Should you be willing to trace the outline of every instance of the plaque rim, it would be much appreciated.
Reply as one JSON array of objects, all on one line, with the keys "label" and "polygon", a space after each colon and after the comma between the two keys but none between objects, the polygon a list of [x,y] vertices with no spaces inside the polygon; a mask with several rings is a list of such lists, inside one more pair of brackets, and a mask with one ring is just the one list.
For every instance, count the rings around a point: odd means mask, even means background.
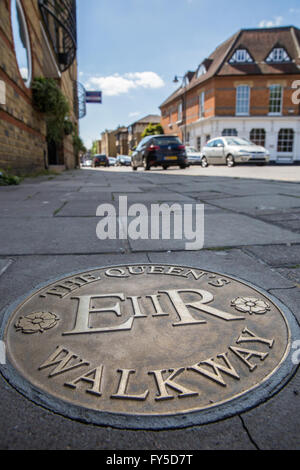
[{"label": "plaque rim", "polygon": [[270,300],[280,312],[286,325],[288,337],[284,355],[276,367],[260,382],[251,388],[228,399],[197,410],[184,410],[174,413],[170,412],[162,414],[139,414],[96,410],[83,406],[77,405],[57,397],[37,387],[19,372],[9,361],[4,365],[0,365],[0,374],[13,388],[34,404],[67,418],[88,424],[113,427],[119,429],[156,430],[176,429],[213,423],[248,411],[267,401],[280,391],[293,377],[298,367],[292,361],[292,343],[300,336],[300,326],[293,312],[275,296],[249,281],[226,272],[220,272],[195,265],[193,266],[178,263],[174,264],[165,262],[159,263],[149,262],[108,264],[86,268],[50,278],[48,281],[40,283],[28,292],[22,295],[9,305],[0,310],[0,340],[3,340],[12,315],[26,300],[35,295],[41,290],[54,283],[76,275],[112,268],[122,268],[130,266],[162,266],[204,270],[216,275],[225,276],[255,290]]}]

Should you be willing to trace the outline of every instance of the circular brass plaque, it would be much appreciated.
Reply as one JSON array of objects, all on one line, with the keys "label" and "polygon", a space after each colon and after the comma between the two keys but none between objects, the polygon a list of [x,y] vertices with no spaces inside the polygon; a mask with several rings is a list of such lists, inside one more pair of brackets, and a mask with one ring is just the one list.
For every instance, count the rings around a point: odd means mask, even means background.
[{"label": "circular brass plaque", "polygon": [[265,292],[235,278],[195,268],[165,265],[130,265],[114,267],[105,267],[74,274],[46,285],[7,311],[2,333],[6,346],[8,364],[2,371],[10,382],[33,400],[67,416],[93,423],[133,428],[166,428],[200,424],[234,414],[255,405],[270,396],[290,376],[293,366],[289,356],[292,338],[291,327],[292,315]]}]

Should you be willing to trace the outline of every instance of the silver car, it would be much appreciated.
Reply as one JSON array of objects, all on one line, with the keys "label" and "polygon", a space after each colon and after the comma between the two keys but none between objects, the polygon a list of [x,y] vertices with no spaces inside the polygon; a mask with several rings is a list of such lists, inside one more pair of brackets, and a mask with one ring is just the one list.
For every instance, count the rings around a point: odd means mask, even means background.
[{"label": "silver car", "polygon": [[270,159],[270,154],[265,148],[257,145],[245,138],[235,137],[219,137],[208,141],[202,150],[202,156],[201,163],[202,167],[206,167],[210,164],[216,165],[219,164],[225,164],[229,167],[233,167],[237,163],[256,163],[262,165],[267,164]]},{"label": "silver car", "polygon": [[197,151],[194,147],[190,146],[186,146],[186,150],[187,160],[189,165],[197,164],[201,164],[202,155],[200,151]]}]

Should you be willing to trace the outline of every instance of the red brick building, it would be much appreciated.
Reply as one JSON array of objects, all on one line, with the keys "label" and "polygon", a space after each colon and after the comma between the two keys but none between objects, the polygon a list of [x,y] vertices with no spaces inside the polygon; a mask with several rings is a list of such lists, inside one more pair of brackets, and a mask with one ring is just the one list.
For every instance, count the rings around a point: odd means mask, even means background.
[{"label": "red brick building", "polygon": [[300,78],[300,30],[294,26],[262,29],[243,29],[224,42],[207,58],[202,61],[195,72],[187,72],[180,87],[160,105],[162,117],[161,122],[166,134],[177,134],[184,142],[200,149],[208,139],[223,135],[238,135],[249,139],[266,147],[270,152],[271,160],[281,162],[291,162],[300,161],[300,117],[299,94],[295,88]]},{"label": "red brick building", "polygon": [[69,119],[77,130],[79,114],[76,52],[77,48],[76,7],[76,0],[50,0],[46,2],[42,0],[0,0],[0,168],[19,173],[29,173],[42,170],[53,165],[57,168],[74,168],[78,164],[76,152],[74,151],[72,135],[66,133],[58,146],[55,142],[47,142],[47,132],[45,115],[35,110],[32,99],[32,85],[34,78],[39,77],[51,78],[55,80],[59,88],[69,103],[70,109]]}]

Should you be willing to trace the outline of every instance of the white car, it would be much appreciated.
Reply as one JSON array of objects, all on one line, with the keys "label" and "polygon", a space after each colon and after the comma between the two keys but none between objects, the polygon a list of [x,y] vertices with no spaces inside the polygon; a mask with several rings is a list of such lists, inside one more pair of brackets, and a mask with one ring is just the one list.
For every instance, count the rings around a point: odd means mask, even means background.
[{"label": "white car", "polygon": [[248,139],[232,136],[230,137],[220,137],[212,139],[206,143],[206,144],[202,149],[202,157],[201,161],[202,167],[206,167],[210,164],[216,165],[217,164],[225,164],[229,167],[233,166],[237,163],[254,163],[262,165],[269,163],[270,157],[270,153],[264,147],[256,145]]},{"label": "white car", "polygon": [[186,146],[186,150],[187,160],[189,165],[197,164],[201,164],[202,157],[202,153],[201,152],[196,150],[197,149],[191,146]]},{"label": "white car", "polygon": [[87,159],[83,161],[82,166],[87,167],[92,167],[92,161],[91,159]]}]

